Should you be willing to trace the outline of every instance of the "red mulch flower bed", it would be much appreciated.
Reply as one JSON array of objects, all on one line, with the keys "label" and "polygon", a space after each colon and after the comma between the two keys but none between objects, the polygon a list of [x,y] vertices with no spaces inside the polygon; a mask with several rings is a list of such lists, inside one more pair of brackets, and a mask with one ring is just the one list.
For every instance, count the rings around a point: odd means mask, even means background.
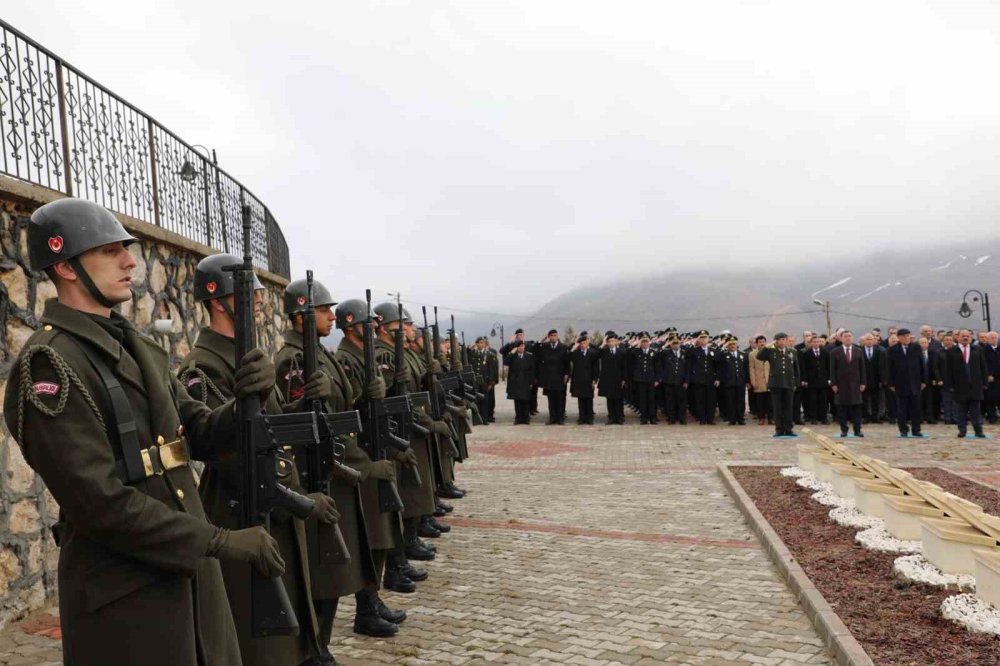
[{"label": "red mulch flower bed", "polygon": [[[795,557],[797,561],[877,665],[951,665],[972,666],[1000,664],[1000,639],[992,635],[972,633],[941,617],[939,609],[943,598],[957,593],[919,584],[909,584],[896,579],[892,563],[900,555],[866,550],[854,541],[855,529],[838,526],[827,517],[830,509],[809,498],[813,491],[796,486],[795,479],[781,476],[778,467],[729,467],[733,474]],[[908,470],[918,478],[934,482],[946,490],[983,506],[986,511],[1000,513],[1000,493],[937,468],[917,468]]]}]

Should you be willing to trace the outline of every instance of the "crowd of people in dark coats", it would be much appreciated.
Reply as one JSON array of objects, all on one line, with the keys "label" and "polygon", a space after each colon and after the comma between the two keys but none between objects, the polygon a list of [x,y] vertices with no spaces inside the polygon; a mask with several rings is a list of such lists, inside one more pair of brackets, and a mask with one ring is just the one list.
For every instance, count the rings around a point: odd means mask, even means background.
[{"label": "crowd of people in dark coats", "polygon": [[744,345],[726,331],[711,338],[707,330],[679,333],[673,327],[652,333],[630,332],[620,336],[610,331],[592,340],[585,332],[568,346],[553,328],[541,341],[527,341],[521,328],[499,351],[508,373],[507,396],[515,404],[515,424],[527,424],[538,411],[537,396],[539,389],[548,401],[548,425],[566,423],[566,389],[578,402],[578,425],[594,424],[594,394],[607,399],[607,425],[624,424],[626,406],[636,413],[642,425],[659,423],[661,413],[668,424],[715,424],[718,418],[732,426],[746,425],[748,413],[761,425],[775,424],[775,436],[794,436],[794,425],[839,423],[842,436],[863,436],[862,424],[893,422],[903,437],[922,437],[922,424],[956,424],[960,438],[966,436],[970,423],[975,437],[984,437],[983,422],[997,423],[1000,404],[1000,352],[997,332],[935,329],[923,325],[916,334],[905,328],[890,328],[885,338],[877,327],[858,336],[843,328],[830,335],[805,331],[801,341],[781,332],[770,339],[760,334]]}]

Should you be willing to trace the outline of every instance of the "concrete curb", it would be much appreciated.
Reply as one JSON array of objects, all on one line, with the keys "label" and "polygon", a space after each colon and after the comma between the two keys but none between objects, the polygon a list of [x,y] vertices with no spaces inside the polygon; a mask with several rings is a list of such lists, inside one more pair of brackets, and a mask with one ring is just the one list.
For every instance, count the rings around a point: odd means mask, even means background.
[{"label": "concrete curb", "polygon": [[809,578],[775,531],[760,512],[729,469],[729,464],[720,463],[717,469],[727,489],[735,500],[742,514],[753,531],[761,541],[765,549],[796,598],[802,606],[839,666],[873,666],[874,663]]}]

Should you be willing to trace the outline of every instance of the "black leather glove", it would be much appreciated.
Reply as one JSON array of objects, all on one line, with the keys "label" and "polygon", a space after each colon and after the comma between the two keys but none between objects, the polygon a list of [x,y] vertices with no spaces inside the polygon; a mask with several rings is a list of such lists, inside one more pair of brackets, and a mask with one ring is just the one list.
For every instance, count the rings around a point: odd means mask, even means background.
[{"label": "black leather glove", "polygon": [[379,460],[372,463],[369,469],[369,478],[377,480],[383,480],[390,481],[395,479],[395,466],[393,462],[389,460]]},{"label": "black leather glove", "polygon": [[330,397],[332,390],[332,385],[329,376],[322,372],[317,370],[304,386],[304,397],[308,400],[325,400]]},{"label": "black leather glove", "polygon": [[386,386],[384,380],[380,377],[375,377],[365,388],[365,398],[371,400],[380,400],[385,398],[386,394]]},{"label": "black leather glove", "polygon": [[232,560],[250,563],[261,575],[272,578],[282,575],[285,570],[285,564],[280,554],[278,543],[262,526],[256,526],[251,528],[228,531],[224,531],[223,540],[217,550],[216,557],[220,559]]},{"label": "black leather glove", "polygon": [[340,515],[336,507],[334,500],[325,494],[320,492],[307,494],[307,496],[314,501],[314,506],[313,511],[310,517],[314,517],[324,524],[333,524],[340,520]]},{"label": "black leather glove", "polygon": [[241,361],[241,366],[235,376],[235,393],[238,398],[244,398],[254,393],[259,394],[263,402],[270,396],[273,389],[275,380],[275,368],[272,362],[262,350],[254,349],[247,353]]}]

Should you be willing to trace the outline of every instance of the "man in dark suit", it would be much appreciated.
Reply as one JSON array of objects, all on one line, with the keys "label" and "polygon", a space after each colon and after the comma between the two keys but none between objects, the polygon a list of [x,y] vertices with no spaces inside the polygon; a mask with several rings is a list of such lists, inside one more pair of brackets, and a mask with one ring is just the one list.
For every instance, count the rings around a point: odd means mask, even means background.
[{"label": "man in dark suit", "polygon": [[650,335],[644,332],[640,336],[640,346],[632,351],[629,357],[629,366],[628,375],[633,385],[636,398],[636,403],[640,412],[640,425],[657,423],[656,412],[655,389],[659,384],[661,374],[660,361],[658,357],[658,352],[650,348]]},{"label": "man in dark suit", "polygon": [[661,366],[665,397],[665,413],[669,424],[686,424],[687,401],[686,396],[688,381],[686,360],[680,345],[680,338],[673,334],[668,340],[668,348],[661,352]]},{"label": "man in dark suit", "polygon": [[738,349],[738,340],[735,336],[726,341],[724,351],[717,355],[716,368],[719,385],[719,393],[723,398],[721,402],[721,413],[730,425],[746,425],[745,417],[746,407],[746,394],[749,375],[749,369],[747,355]]},{"label": "man in dark suit", "polygon": [[581,335],[577,340],[575,348],[569,353],[570,375],[570,393],[577,398],[578,406],[578,424],[592,425],[594,421],[594,390],[599,379],[600,369],[600,364],[597,350],[591,349],[589,338],[585,335]]},{"label": "man in dark suit", "polygon": [[887,379],[890,390],[895,396],[898,428],[901,436],[906,437],[912,432],[913,436],[921,436],[921,416],[920,401],[921,393],[925,386],[923,362],[920,346],[913,342],[909,329],[902,328],[897,331],[897,344],[889,348],[887,355],[888,372]]},{"label": "man in dark suit", "polygon": [[955,404],[955,414],[959,438],[966,437],[968,420],[972,419],[975,437],[984,438],[981,408],[981,403],[987,386],[994,381],[995,377],[989,374],[989,370],[982,345],[976,346],[972,344],[972,332],[964,328],[959,334],[958,344],[947,351],[946,361],[945,390],[951,393]]},{"label": "man in dark suit", "polygon": [[716,384],[715,369],[715,351],[708,347],[709,335],[708,331],[703,330],[698,332],[694,346],[688,349],[685,355],[688,374],[688,380],[692,401],[692,412],[701,425],[710,425],[714,423],[715,408],[715,388]]},{"label": "man in dark suit", "polygon": [[507,386],[506,390],[508,399],[513,399],[515,408],[515,425],[528,425],[530,421],[530,406],[531,390],[535,381],[534,356],[529,352],[525,351],[526,346],[523,338],[516,341],[511,349],[504,357],[504,365],[508,367]]},{"label": "man in dark suit", "polygon": [[[987,337],[987,344],[982,346],[990,376],[1000,379],[1000,348],[998,348],[998,332],[988,332]],[[993,425],[998,422],[998,405],[1000,405],[1000,381],[993,381],[988,386],[985,393],[983,406],[986,420]]]},{"label": "man in dark suit", "polygon": [[830,352],[830,379],[842,436],[846,436],[848,432],[848,421],[853,425],[853,432],[856,437],[864,437],[861,430],[862,422],[862,403],[866,386],[867,368],[866,355],[862,348],[853,344],[853,332],[846,330],[841,333],[841,345]]},{"label": "man in dark suit", "polygon": [[[500,352],[500,356],[505,359],[510,352],[514,350],[519,343],[524,342],[525,346],[525,351],[534,355],[537,344],[535,341],[526,340],[524,332],[522,328],[518,328],[515,332],[513,339],[501,347]],[[538,414],[537,399],[538,384],[533,382],[532,384],[529,408],[530,410],[530,415]]]},{"label": "man in dark suit", "polygon": [[921,395],[921,408],[924,422],[930,424],[937,424],[940,397],[940,390],[938,386],[937,359],[938,353],[930,349],[930,340],[922,335],[918,342],[923,363],[925,387]]},{"label": "man in dark suit", "polygon": [[605,335],[604,342],[604,348],[600,350],[600,366],[598,384],[598,395],[606,398],[608,416],[607,425],[624,425],[624,391],[627,368],[627,350],[619,345],[619,339],[616,333],[609,330]]},{"label": "man in dark suit", "polygon": [[866,334],[861,338],[862,346],[861,351],[865,358],[865,376],[863,380],[864,388],[862,396],[862,415],[864,423],[876,423],[880,421],[880,394],[882,381],[881,376],[883,348],[877,344],[872,334]]},{"label": "man in dark suit", "polygon": [[569,369],[568,365],[567,348],[560,340],[556,329],[551,329],[548,333],[546,341],[538,344],[535,350],[537,383],[542,389],[548,400],[549,421],[547,425],[561,425],[565,423],[566,386],[568,382]]},{"label": "man in dark suit", "polygon": [[801,384],[804,392],[803,399],[807,422],[828,424],[828,407],[827,398],[830,385],[829,376],[829,353],[825,346],[824,336],[816,335],[811,340],[808,348],[800,352]]},{"label": "man in dark suit", "polygon": [[936,365],[935,372],[941,397],[941,417],[944,424],[957,424],[955,401],[953,392],[947,390],[947,367],[948,351],[956,345],[954,333],[948,332],[942,337],[942,352],[938,354],[935,360]]}]

